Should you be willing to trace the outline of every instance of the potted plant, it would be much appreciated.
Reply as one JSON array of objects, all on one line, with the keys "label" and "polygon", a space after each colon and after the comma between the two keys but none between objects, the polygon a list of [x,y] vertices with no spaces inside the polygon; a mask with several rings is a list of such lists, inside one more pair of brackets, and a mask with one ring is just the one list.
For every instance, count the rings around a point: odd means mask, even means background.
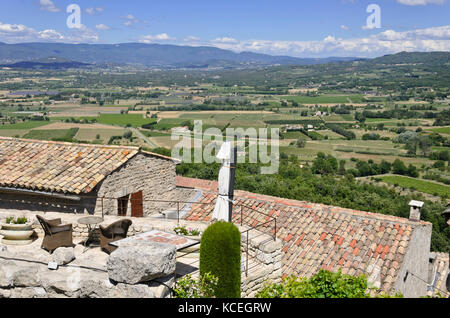
[{"label": "potted plant", "polygon": [[1,227],[0,234],[3,236],[2,243],[8,245],[23,245],[30,244],[32,241],[31,237],[34,233],[31,223],[26,217],[7,217],[5,221],[1,223]]},{"label": "potted plant", "polygon": [[199,241],[201,240],[201,232],[197,229],[187,228],[183,226],[179,226],[175,228],[174,227],[174,232],[179,235],[187,236],[188,237],[191,239]]}]

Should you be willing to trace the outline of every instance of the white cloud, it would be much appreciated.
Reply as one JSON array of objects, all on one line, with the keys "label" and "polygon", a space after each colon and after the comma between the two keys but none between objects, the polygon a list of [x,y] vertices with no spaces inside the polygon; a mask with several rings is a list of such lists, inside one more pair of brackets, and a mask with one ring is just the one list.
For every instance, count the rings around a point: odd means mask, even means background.
[{"label": "white cloud", "polygon": [[4,24],[0,22],[0,40],[9,43],[25,42],[34,41],[64,41],[64,36],[60,33],[54,30],[50,29],[45,30],[41,31],[37,31],[32,28],[19,24]]},{"label": "white cloud", "polygon": [[214,43],[239,43],[239,41],[233,38],[229,37],[224,37],[220,38],[217,38],[212,41]]},{"label": "white cloud", "polygon": [[104,10],[104,8],[100,7],[96,8],[90,7],[92,8],[86,8],[85,10],[87,14],[91,15],[95,15],[97,13],[102,13]]},{"label": "white cloud", "polygon": [[177,39],[170,36],[166,33],[162,33],[160,34],[154,35],[150,35],[142,36],[139,42],[144,43],[153,43],[159,41],[172,41]]},{"label": "white cloud", "polygon": [[60,33],[52,29],[50,29],[48,30],[40,31],[39,34],[39,38],[43,40],[52,41],[62,41],[65,39],[63,35]]},{"label": "white cloud", "polygon": [[58,12],[61,10],[50,0],[40,0],[40,6],[41,10],[51,12]]},{"label": "white cloud", "polygon": [[441,5],[445,3],[445,0],[397,0],[398,3],[409,6],[425,6],[429,4],[436,4]]},{"label": "white cloud", "polygon": [[73,29],[66,35],[52,29],[48,29],[39,31],[21,24],[5,24],[0,21],[0,41],[8,43],[35,42],[56,42],[79,43],[96,43],[99,39],[98,34],[83,25],[80,29]]},{"label": "white cloud", "polygon": [[110,30],[110,27],[104,24],[99,24],[95,26],[97,28],[95,29],[102,30]]},{"label": "white cloud", "polygon": [[404,51],[450,51],[450,26],[444,26],[401,32],[390,30],[366,37],[346,39],[337,39],[332,36],[327,36],[323,41],[275,41],[265,40],[225,41],[211,41],[207,44],[220,48],[236,51],[250,51],[275,55],[288,55],[300,57],[308,57],[315,56],[319,57],[340,56],[372,57]]},{"label": "white cloud", "polygon": [[126,20],[124,23],[124,25],[129,27],[130,26],[132,25],[140,22],[141,21],[134,16],[135,15],[129,14],[123,17],[122,18]]},{"label": "white cloud", "polygon": [[194,36],[190,35],[192,36],[188,36],[183,40],[186,42],[199,42],[201,39],[195,36]]},{"label": "white cloud", "polygon": [[83,25],[81,25],[81,28],[77,29],[72,29],[70,33],[65,37],[67,42],[72,43],[95,43],[99,41],[99,37],[97,33]]},{"label": "white cloud", "polygon": [[341,25],[340,28],[343,30],[348,31],[349,29],[349,27],[345,25]]},{"label": "white cloud", "polygon": [[323,41],[323,42],[327,43],[331,43],[336,41],[335,37],[330,35],[326,37]]}]

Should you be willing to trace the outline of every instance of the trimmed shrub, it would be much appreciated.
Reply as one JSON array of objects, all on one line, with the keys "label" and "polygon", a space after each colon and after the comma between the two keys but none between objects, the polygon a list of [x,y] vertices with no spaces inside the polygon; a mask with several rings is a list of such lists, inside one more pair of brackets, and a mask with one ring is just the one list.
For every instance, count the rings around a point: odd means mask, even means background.
[{"label": "trimmed shrub", "polygon": [[214,288],[216,298],[240,298],[241,288],[241,273],[240,269],[241,263],[241,235],[237,227],[231,223],[220,221],[209,226],[205,231],[202,236],[200,251],[200,277],[208,273],[218,278],[218,284]]}]

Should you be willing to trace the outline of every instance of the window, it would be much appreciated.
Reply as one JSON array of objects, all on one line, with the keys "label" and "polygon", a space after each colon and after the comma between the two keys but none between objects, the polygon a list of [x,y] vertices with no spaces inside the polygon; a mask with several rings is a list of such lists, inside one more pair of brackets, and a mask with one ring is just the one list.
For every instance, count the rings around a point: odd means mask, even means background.
[{"label": "window", "polygon": [[118,199],[118,216],[126,216],[127,214],[128,203],[129,199],[129,195],[127,195]]}]

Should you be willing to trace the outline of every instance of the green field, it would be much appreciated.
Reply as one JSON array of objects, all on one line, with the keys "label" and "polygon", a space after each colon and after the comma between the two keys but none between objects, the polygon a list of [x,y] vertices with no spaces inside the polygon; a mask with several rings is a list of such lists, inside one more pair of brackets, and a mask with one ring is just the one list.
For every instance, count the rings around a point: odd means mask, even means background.
[{"label": "green field", "polygon": [[354,103],[362,103],[364,98],[362,95],[357,94],[355,95],[323,95],[315,97],[305,96],[291,96],[285,99],[290,101],[294,101],[298,103],[305,104],[331,104]]},{"label": "green field", "polygon": [[440,128],[430,129],[432,131],[437,133],[448,134],[450,135],[450,127],[444,127]]},{"label": "green field", "polygon": [[72,129],[50,130],[32,130],[30,131],[25,135],[22,137],[28,139],[43,140],[71,140],[77,133],[79,129],[77,128],[70,128]]},{"label": "green field", "polygon": [[386,176],[382,177],[382,181],[393,185],[397,184],[399,186],[407,188],[413,188],[421,192],[439,196],[450,197],[450,186],[444,185],[412,178],[400,176]]},{"label": "green field", "polygon": [[82,141],[92,141],[96,140],[97,135],[99,135],[99,139],[103,141],[105,143],[107,143],[111,136],[118,136],[122,135],[125,130],[126,129],[87,129],[81,128],[75,136],[75,139]]},{"label": "green field", "polygon": [[156,130],[169,130],[176,127],[179,127],[188,122],[190,122],[189,120],[178,118],[166,118],[162,119],[155,125],[152,127]]},{"label": "green field", "polygon": [[102,114],[96,118],[98,123],[112,125],[116,125],[124,127],[128,125],[132,127],[140,127],[145,124],[149,124],[150,123],[155,122],[155,119],[148,118],[144,118],[142,114]]},{"label": "green field", "polygon": [[47,121],[25,121],[27,122],[23,122],[14,124],[10,124],[0,125],[0,129],[23,130],[31,129],[47,125],[51,122]]}]

